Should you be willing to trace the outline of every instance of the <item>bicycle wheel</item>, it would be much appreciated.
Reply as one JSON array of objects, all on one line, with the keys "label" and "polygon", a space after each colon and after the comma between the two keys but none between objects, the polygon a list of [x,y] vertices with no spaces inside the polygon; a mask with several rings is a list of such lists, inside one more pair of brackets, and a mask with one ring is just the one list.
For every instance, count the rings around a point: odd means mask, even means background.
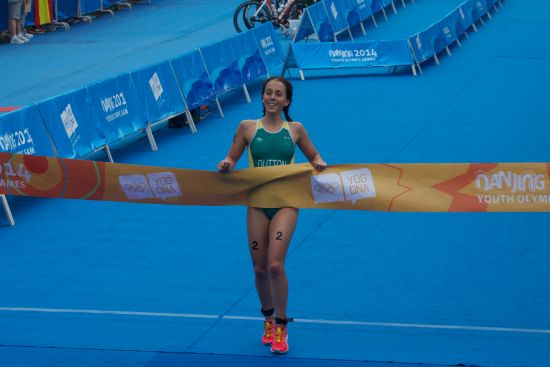
[{"label": "bicycle wheel", "polygon": [[239,33],[247,29],[253,28],[256,23],[263,23],[269,21],[271,17],[271,13],[266,6],[261,6],[261,2],[253,0],[249,0],[239,5],[235,11],[233,17],[233,23],[236,30]]}]

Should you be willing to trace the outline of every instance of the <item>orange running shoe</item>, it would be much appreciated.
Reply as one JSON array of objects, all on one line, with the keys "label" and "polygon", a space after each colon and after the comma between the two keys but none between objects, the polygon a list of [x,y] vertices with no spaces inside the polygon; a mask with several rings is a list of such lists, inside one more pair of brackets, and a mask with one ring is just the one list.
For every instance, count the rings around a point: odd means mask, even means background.
[{"label": "orange running shoe", "polygon": [[264,321],[264,333],[262,337],[262,344],[265,345],[270,345],[273,343],[274,327],[274,320],[270,318],[266,318]]},{"label": "orange running shoe", "polygon": [[288,342],[288,336],[287,325],[275,324],[274,331],[273,342],[271,348],[271,353],[282,354],[287,353],[289,349]]}]

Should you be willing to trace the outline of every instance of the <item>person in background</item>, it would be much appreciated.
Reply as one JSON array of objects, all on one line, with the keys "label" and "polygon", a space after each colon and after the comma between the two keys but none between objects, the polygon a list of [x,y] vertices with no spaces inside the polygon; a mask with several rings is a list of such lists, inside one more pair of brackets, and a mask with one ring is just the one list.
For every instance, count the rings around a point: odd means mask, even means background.
[{"label": "person in background", "polygon": [[10,44],[23,44],[28,42],[27,38],[19,37],[19,35],[22,31],[22,27],[21,22],[23,11],[23,0],[8,0],[9,21],[9,31],[11,35]]},{"label": "person in background", "polygon": [[27,15],[31,10],[32,5],[31,0],[23,0],[22,8],[21,27],[21,33],[17,33],[20,38],[24,38],[28,40],[29,41],[33,38],[32,34],[28,33],[25,27],[26,21],[26,17]]}]

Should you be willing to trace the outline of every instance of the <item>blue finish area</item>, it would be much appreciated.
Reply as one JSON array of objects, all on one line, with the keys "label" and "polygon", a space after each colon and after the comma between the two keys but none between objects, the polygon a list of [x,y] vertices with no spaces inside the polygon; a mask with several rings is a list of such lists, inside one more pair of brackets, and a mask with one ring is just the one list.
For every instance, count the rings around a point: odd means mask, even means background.
[{"label": "blue finish area", "polygon": [[[0,366],[86,366],[253,366],[436,367],[457,365],[506,367],[550,365],[550,239],[549,213],[390,213],[302,209],[286,263],[290,283],[289,314],[296,321],[289,326],[290,353],[276,357],[260,344],[262,325],[246,241],[245,207],[190,207],[7,197],[17,224],[12,228],[0,214]],[[328,163],[413,162],[550,162],[549,58],[550,4],[536,0],[509,1],[459,48],[453,44],[451,57],[441,57],[441,66],[426,62],[423,76],[413,77],[409,71],[378,75],[295,79],[291,116],[304,124],[313,142]],[[24,105],[59,95],[90,83],[159,63],[234,35],[230,18],[238,1],[216,0],[158,0],[83,24],[77,24],[68,32],[47,33],[22,46],[1,45],[0,62],[7,72],[0,76],[0,99],[3,105]],[[225,155],[240,120],[261,117],[260,78],[248,85],[253,103],[244,103],[241,93],[226,93],[221,100],[226,118],[214,113],[197,125],[197,135],[185,129],[162,129],[154,134],[160,151],[152,152],[145,138],[112,152],[115,162],[212,170]],[[391,39],[393,34],[418,32],[445,14],[439,0],[418,0],[367,33],[375,39]],[[456,6],[456,1],[445,1],[447,11]],[[248,167],[243,157],[237,167]]]}]

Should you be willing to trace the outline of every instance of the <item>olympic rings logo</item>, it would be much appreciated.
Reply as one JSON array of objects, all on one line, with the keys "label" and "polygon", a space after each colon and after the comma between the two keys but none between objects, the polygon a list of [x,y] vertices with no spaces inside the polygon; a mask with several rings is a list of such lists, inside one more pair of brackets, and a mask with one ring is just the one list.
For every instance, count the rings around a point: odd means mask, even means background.
[{"label": "olympic rings logo", "polygon": [[332,194],[336,193],[336,190],[340,188],[340,184],[337,182],[325,183],[321,183],[317,182],[313,187],[313,190],[319,193],[320,194]]},{"label": "olympic rings logo", "polygon": [[123,187],[125,192],[137,192],[141,193],[147,191],[148,191],[146,185],[144,184],[125,184]]}]

